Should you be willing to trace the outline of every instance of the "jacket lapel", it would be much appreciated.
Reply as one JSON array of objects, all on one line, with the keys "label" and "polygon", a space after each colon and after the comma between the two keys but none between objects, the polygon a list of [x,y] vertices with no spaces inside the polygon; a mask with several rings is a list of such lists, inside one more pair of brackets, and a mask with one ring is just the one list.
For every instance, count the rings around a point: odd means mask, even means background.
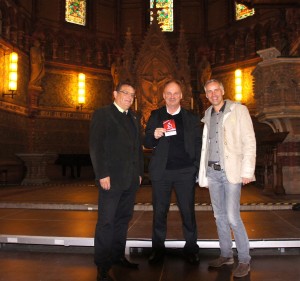
[{"label": "jacket lapel", "polygon": [[124,117],[117,111],[119,110],[113,107],[115,107],[112,103],[110,113],[111,111],[111,117],[114,122],[115,122],[118,127],[122,128],[124,134],[126,134],[131,140],[132,138],[132,137],[128,131],[125,124],[124,123],[122,119]]}]

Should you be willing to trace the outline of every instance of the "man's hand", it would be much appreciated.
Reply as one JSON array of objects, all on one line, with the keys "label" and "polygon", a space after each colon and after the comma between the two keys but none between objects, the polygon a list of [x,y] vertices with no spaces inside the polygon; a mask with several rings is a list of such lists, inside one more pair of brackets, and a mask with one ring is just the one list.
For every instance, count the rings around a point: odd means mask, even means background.
[{"label": "man's hand", "polygon": [[108,190],[110,189],[110,177],[106,177],[99,180],[100,186],[103,188],[101,189]]},{"label": "man's hand", "polygon": [[247,178],[243,178],[242,176],[242,184],[245,185],[251,182],[251,179]]},{"label": "man's hand", "polygon": [[162,137],[166,131],[166,129],[162,128],[156,128],[154,132],[154,135],[155,139],[158,139]]}]

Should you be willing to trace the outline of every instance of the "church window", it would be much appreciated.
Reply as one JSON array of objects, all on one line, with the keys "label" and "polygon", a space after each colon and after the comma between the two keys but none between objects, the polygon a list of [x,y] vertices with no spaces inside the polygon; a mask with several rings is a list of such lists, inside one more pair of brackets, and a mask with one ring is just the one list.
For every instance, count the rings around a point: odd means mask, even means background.
[{"label": "church window", "polygon": [[150,0],[150,22],[154,21],[153,20],[153,11],[154,5],[156,5],[158,22],[161,26],[162,30],[165,32],[172,32],[174,29],[173,20],[174,22],[173,13],[173,0]]},{"label": "church window", "polygon": [[255,10],[254,8],[250,9],[246,6],[242,4],[237,4],[239,3],[235,2],[235,16],[236,20],[241,20],[246,18],[255,14]]},{"label": "church window", "polygon": [[76,24],[84,26],[86,25],[86,0],[66,0],[65,11],[65,20],[70,23]]}]

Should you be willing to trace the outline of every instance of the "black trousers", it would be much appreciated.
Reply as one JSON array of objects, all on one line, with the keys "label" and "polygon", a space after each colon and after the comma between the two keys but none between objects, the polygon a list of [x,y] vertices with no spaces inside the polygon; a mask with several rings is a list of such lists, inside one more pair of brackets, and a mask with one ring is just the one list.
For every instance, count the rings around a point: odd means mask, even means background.
[{"label": "black trousers", "polygon": [[167,215],[169,210],[172,190],[174,188],[176,194],[178,206],[181,214],[183,234],[186,242],[183,250],[188,253],[194,253],[198,252],[199,248],[197,244],[197,228],[195,216],[195,182],[196,166],[177,170],[165,170],[165,171],[161,180],[153,181],[152,179],[152,185],[153,191],[152,195],[153,199],[153,219],[152,242],[152,249],[164,249],[165,247],[164,243],[166,238],[167,230]]},{"label": "black trousers", "polygon": [[95,249],[94,260],[96,265],[101,267],[110,268],[112,264],[124,256],[126,244],[128,225],[132,217],[134,208],[135,198],[137,187],[133,187],[127,190],[109,190],[107,191],[100,188],[99,192],[98,209],[98,218],[96,226],[95,237],[94,244],[95,242]]}]

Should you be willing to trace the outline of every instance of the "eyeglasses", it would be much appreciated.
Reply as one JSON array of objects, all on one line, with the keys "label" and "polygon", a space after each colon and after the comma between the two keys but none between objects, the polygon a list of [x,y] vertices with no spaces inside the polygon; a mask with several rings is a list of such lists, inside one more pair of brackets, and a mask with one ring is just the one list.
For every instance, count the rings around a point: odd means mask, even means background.
[{"label": "eyeglasses", "polygon": [[129,96],[134,99],[136,98],[136,97],[135,93],[130,93],[126,91],[119,90],[118,92],[119,92],[125,95],[125,96]]}]

